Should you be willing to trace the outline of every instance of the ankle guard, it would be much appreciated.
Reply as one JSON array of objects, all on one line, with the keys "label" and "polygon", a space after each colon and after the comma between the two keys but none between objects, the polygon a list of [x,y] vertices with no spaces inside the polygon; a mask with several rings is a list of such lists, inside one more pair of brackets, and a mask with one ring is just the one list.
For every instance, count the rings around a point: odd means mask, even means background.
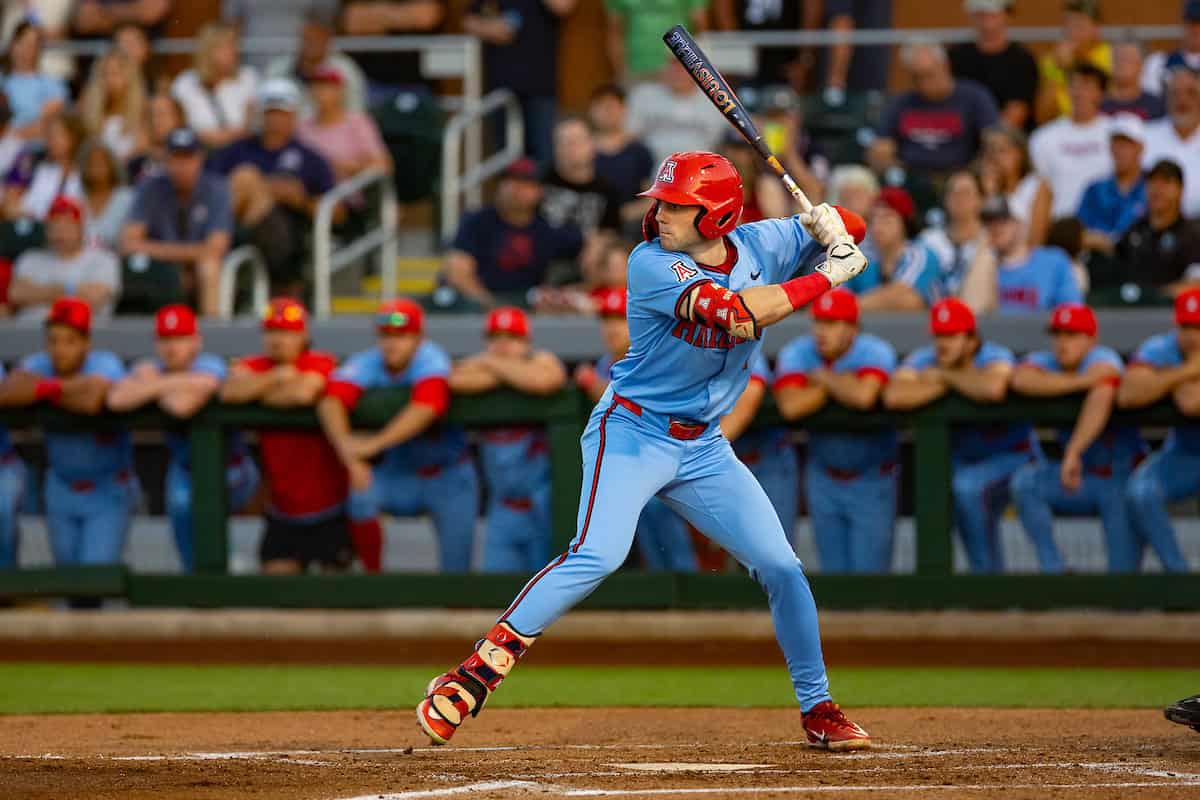
[{"label": "ankle guard", "polygon": [[504,622],[496,624],[476,646],[476,652],[458,667],[435,681],[429,692],[432,707],[445,720],[456,727],[467,715],[478,716],[491,692],[495,691],[537,637],[523,637]]}]

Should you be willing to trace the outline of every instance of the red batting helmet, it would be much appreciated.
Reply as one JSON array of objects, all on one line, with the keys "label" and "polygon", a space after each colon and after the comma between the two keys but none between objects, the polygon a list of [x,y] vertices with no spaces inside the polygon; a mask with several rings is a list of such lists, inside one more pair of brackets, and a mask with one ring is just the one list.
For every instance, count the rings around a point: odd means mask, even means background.
[{"label": "red batting helmet", "polygon": [[709,152],[684,152],[673,154],[664,160],[658,171],[654,184],[638,196],[649,197],[678,205],[702,207],[694,222],[699,233],[706,239],[715,239],[730,233],[739,222],[743,208],[743,190],[742,179],[733,164],[723,156]]}]

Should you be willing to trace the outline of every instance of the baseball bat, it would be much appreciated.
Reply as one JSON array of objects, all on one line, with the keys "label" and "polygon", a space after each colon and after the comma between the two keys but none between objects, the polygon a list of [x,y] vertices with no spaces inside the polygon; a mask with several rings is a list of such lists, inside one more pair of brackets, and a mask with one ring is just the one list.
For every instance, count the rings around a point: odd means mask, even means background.
[{"label": "baseball bat", "polygon": [[766,144],[751,117],[726,80],[702,51],[688,31],[681,25],[675,25],[663,35],[664,43],[712,103],[780,178],[789,192],[799,204],[804,212],[812,211],[812,204],[775,155]]}]

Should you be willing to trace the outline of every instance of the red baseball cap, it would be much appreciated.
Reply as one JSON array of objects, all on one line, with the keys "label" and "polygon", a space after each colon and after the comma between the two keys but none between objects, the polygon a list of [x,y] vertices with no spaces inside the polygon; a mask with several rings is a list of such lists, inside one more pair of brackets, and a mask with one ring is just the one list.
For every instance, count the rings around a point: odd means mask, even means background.
[{"label": "red baseball cap", "polygon": [[72,328],[84,335],[90,335],[91,313],[90,306],[83,300],[72,297],[63,297],[55,301],[52,305],[45,321],[45,326],[58,325],[64,325]]},{"label": "red baseball cap", "polygon": [[333,64],[324,63],[319,65],[309,74],[308,79],[309,83],[322,82],[326,82],[344,86],[345,78],[341,71]]},{"label": "red baseball cap", "polygon": [[1175,300],[1175,321],[1178,326],[1187,327],[1200,326],[1200,288],[1194,288],[1180,293]]},{"label": "red baseball cap", "polygon": [[627,293],[625,287],[603,287],[592,291],[592,297],[595,305],[596,313],[602,317],[626,317],[627,305]]},{"label": "red baseball cap", "polygon": [[520,308],[509,306],[495,308],[488,314],[485,324],[485,335],[490,336],[501,333],[524,338],[530,336],[530,322],[527,314]]},{"label": "red baseball cap", "polygon": [[934,304],[930,311],[930,329],[933,336],[952,335],[962,333],[972,333],[976,331],[976,320],[971,308],[957,298],[946,298]]},{"label": "red baseball cap", "polygon": [[1049,327],[1050,333],[1061,332],[1081,333],[1090,336],[1095,336],[1098,331],[1098,323],[1094,311],[1086,305],[1075,303],[1065,303],[1058,306],[1053,310]]},{"label": "red baseball cap", "polygon": [[910,194],[905,190],[898,187],[888,186],[881,189],[876,201],[876,205],[890,208],[908,222],[915,217],[915,204]]},{"label": "red baseball cap", "polygon": [[161,338],[191,336],[196,335],[198,331],[196,316],[190,308],[181,304],[173,304],[161,308],[156,315],[156,335]]},{"label": "red baseball cap", "polygon": [[856,296],[847,290],[839,288],[826,292],[812,305],[812,315],[815,320],[836,321],[843,321],[857,324],[859,317],[859,309]]},{"label": "red baseball cap", "polygon": [[60,195],[53,200],[46,213],[46,219],[53,217],[63,215],[70,216],[77,222],[82,222],[83,214],[82,208],[78,202],[68,196]]},{"label": "red baseball cap", "polygon": [[301,302],[288,298],[277,298],[270,301],[263,314],[263,321],[262,326],[264,330],[271,330],[303,332],[307,329],[307,311]]},{"label": "red baseball cap", "polygon": [[399,298],[382,303],[376,313],[375,322],[377,332],[387,334],[421,333],[423,329],[423,321],[424,313],[422,307],[413,300],[406,298]]}]

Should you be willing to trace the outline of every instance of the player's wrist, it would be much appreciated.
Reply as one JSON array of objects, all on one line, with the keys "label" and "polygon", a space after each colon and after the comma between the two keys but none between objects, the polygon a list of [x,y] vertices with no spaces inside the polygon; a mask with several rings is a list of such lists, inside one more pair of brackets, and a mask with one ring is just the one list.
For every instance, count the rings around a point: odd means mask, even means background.
[{"label": "player's wrist", "polygon": [[39,380],[35,387],[35,400],[52,404],[56,403],[61,399],[63,388],[61,380],[55,378]]},{"label": "player's wrist", "polygon": [[812,274],[788,280],[780,284],[785,293],[793,311],[801,309],[810,303],[818,296],[831,288],[832,284],[828,276],[822,273],[812,273]]}]

